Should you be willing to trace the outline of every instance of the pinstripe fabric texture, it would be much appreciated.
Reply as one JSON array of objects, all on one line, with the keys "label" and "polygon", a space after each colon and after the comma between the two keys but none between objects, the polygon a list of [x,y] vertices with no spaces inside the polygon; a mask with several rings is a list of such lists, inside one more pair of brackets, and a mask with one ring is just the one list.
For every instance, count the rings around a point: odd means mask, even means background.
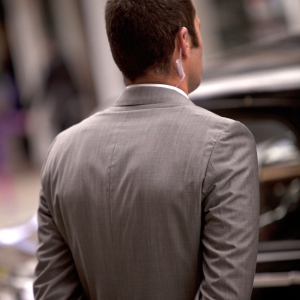
[{"label": "pinstripe fabric texture", "polygon": [[43,168],[39,210],[39,246],[37,251],[38,263],[34,288],[36,299],[129,299],[157,300],[210,299],[245,300],[250,299],[256,260],[258,232],[259,190],[255,142],[249,130],[239,122],[220,117],[195,105],[178,92],[160,87],[134,87],[124,91],[113,107],[98,113],[60,134],[52,144]]}]

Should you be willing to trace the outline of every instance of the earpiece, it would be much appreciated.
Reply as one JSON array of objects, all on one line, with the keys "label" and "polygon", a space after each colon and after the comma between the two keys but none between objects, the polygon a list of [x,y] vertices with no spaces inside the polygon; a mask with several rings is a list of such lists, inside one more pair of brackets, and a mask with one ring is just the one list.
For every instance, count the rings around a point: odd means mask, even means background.
[{"label": "earpiece", "polygon": [[177,71],[180,77],[182,78],[184,76],[183,65],[182,67],[181,52],[182,51],[180,48],[180,59],[179,57],[176,61]]},{"label": "earpiece", "polygon": [[181,78],[185,76],[185,75],[182,64],[182,50],[180,47],[180,58],[176,60],[176,64],[178,73]]}]

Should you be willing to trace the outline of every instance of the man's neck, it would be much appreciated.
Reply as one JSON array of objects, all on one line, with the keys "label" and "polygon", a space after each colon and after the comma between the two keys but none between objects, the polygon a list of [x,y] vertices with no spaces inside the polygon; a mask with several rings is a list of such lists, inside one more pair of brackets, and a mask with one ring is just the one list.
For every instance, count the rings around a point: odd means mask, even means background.
[{"label": "man's neck", "polygon": [[184,96],[188,99],[189,99],[188,95],[181,89],[178,89],[180,88],[165,84],[149,83],[143,83],[141,84],[133,84],[127,85],[126,89],[128,89],[136,87],[156,87],[165,88],[177,91],[178,92]]},{"label": "man's neck", "polygon": [[127,80],[129,79],[124,79],[124,82],[126,86],[132,85],[135,84],[160,84],[167,85],[179,88],[180,89],[186,94],[188,94],[188,90],[186,80],[183,80],[177,87],[177,85],[180,80],[181,79],[177,76],[168,76],[156,74],[154,74],[149,75],[145,75],[140,77],[133,81]]}]

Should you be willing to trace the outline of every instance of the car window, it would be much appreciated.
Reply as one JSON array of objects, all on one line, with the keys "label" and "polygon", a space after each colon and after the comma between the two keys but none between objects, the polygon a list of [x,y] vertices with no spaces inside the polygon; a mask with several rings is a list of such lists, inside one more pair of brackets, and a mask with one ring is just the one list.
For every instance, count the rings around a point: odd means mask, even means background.
[{"label": "car window", "polygon": [[297,139],[295,134],[288,126],[281,122],[276,120],[266,119],[268,120],[242,121],[250,130],[254,136],[257,144],[257,150],[259,166],[261,167],[269,165],[278,165],[292,163],[298,163],[300,160],[300,150],[297,145]]},{"label": "car window", "polygon": [[254,136],[257,146],[257,150],[260,173],[261,204],[260,227],[260,240],[264,241],[288,239],[300,239],[300,224],[299,220],[300,212],[300,155],[299,142],[295,133],[286,124],[274,119],[265,119],[263,120],[241,120],[250,130]]}]

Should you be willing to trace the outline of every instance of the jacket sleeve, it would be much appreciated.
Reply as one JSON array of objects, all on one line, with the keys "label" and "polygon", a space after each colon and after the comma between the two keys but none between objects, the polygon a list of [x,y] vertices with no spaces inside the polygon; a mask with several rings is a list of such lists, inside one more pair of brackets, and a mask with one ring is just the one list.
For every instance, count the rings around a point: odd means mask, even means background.
[{"label": "jacket sleeve", "polygon": [[252,290],[257,254],[259,207],[259,189],[258,168],[255,142],[251,133],[243,124],[234,121],[229,124],[226,129],[221,132],[213,148],[209,161],[203,186],[203,205],[202,256],[203,279],[200,285],[200,299],[245,300],[250,299]]},{"label": "jacket sleeve", "polygon": [[35,299],[47,299],[51,300],[62,299],[85,299],[85,296],[78,275],[71,252],[68,245],[62,235],[53,218],[48,202],[52,200],[50,195],[46,192],[51,184],[50,176],[45,176],[49,167],[46,160],[42,173],[42,186],[40,194],[38,213],[38,247],[36,253],[38,261],[35,272],[35,279],[33,287],[34,291]]}]

